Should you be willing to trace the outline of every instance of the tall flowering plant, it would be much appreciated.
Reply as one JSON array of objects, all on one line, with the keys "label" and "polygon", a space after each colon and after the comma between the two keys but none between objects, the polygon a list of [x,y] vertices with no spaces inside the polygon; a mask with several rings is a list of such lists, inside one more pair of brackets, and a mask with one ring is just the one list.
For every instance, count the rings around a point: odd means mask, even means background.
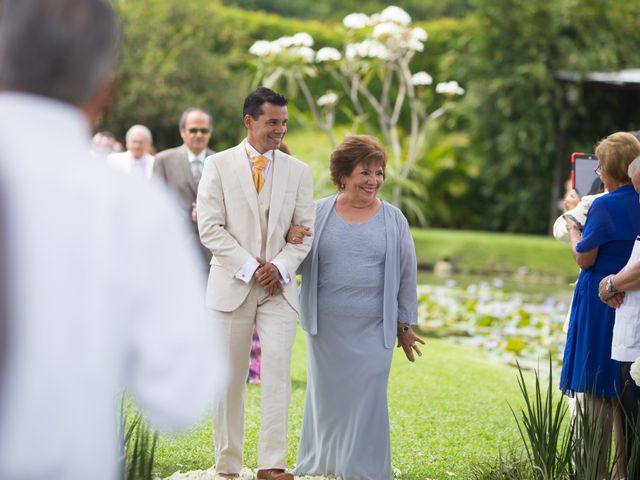
[{"label": "tall flowering plant", "polygon": [[[431,121],[445,113],[451,99],[465,93],[455,80],[438,83],[435,88],[436,93],[444,96],[445,101],[437,108],[430,111],[426,89],[434,83],[431,75],[425,71],[413,72],[409,66],[414,56],[422,53],[428,36],[424,29],[412,25],[412,20],[408,13],[396,6],[389,6],[380,12],[369,16],[362,13],[351,13],[344,18],[344,43],[341,49],[324,47],[314,50],[314,39],[308,34],[303,32],[269,41],[257,40],[248,51],[256,57],[257,81],[271,87],[283,78],[291,93],[301,92],[318,127],[327,134],[333,148],[336,144],[334,136],[335,109],[338,105],[352,112],[355,129],[362,125],[367,132],[378,131],[390,150],[390,161],[387,169],[393,184],[392,200],[398,205],[409,176],[419,159],[425,154],[428,129]],[[335,88],[326,92],[318,98],[314,98],[308,84],[322,73],[327,73],[335,82]]]}]

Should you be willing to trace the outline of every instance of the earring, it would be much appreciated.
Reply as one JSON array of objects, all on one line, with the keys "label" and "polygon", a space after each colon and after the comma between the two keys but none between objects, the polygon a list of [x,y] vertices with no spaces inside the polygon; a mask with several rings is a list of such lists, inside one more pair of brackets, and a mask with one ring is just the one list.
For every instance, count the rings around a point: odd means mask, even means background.
[{"label": "earring", "polygon": [[345,189],[345,185],[343,182],[340,186],[340,189],[343,190]]}]

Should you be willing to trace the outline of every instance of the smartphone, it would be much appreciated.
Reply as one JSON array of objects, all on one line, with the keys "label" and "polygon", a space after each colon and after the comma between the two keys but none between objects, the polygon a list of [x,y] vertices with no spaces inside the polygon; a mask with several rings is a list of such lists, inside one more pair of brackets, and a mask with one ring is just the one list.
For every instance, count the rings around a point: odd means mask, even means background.
[{"label": "smartphone", "polygon": [[601,181],[599,177],[595,172],[599,162],[594,154],[588,154],[580,152],[573,152],[571,158],[571,173],[572,186],[576,191],[580,197],[587,195],[591,195],[601,192]]},{"label": "smartphone", "polygon": [[564,213],[564,216],[573,222],[577,225],[579,230],[582,231],[584,227],[583,226],[573,215]]}]

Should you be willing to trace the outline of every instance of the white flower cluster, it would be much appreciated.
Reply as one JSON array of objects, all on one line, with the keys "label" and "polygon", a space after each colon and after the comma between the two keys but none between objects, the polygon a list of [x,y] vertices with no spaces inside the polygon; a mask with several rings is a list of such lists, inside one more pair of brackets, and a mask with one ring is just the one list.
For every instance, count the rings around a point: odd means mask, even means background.
[{"label": "white flower cluster", "polygon": [[436,85],[436,92],[445,96],[451,97],[457,95],[463,95],[466,91],[461,87],[460,87],[457,81],[451,81],[447,82],[441,82]]},{"label": "white flower cluster", "polygon": [[412,75],[411,79],[411,83],[415,86],[426,85],[430,85],[434,82],[433,81],[432,77],[426,72],[422,71],[416,73]]},{"label": "white flower cluster", "polygon": [[317,104],[318,106],[323,107],[331,107],[338,103],[338,95],[333,92],[329,91],[317,99]]},{"label": "white flower cluster", "polygon": [[348,43],[346,46],[345,57],[350,60],[358,57],[363,58],[376,58],[384,60],[388,59],[390,56],[390,50],[382,43],[375,40],[364,40],[363,42],[357,43]]},{"label": "white flower cluster", "polygon": [[337,61],[341,60],[342,56],[340,52],[336,49],[331,47],[324,47],[317,51],[316,56],[316,61],[319,62]]},{"label": "white flower cluster", "polygon": [[273,41],[259,40],[255,42],[249,49],[249,53],[259,57],[265,57],[278,55],[284,52],[288,53],[292,58],[301,58],[305,63],[310,63],[314,61],[316,54],[312,48],[314,41],[312,37],[306,32],[299,32],[292,36],[283,36]]},{"label": "white flower cluster", "polygon": [[[309,64],[313,63],[338,62],[344,58],[349,61],[361,59],[368,59],[392,62],[402,59],[409,61],[414,52],[422,52],[428,37],[427,33],[422,27],[411,27],[412,19],[407,12],[397,6],[389,6],[380,12],[369,16],[363,13],[351,13],[342,20],[348,30],[367,30],[363,41],[347,43],[343,53],[332,47],[321,47],[317,52],[313,50],[314,40],[307,32],[301,32],[291,36],[283,36],[273,41],[257,40],[248,51],[255,56],[272,60]],[[436,92],[448,97],[464,94],[464,89],[460,87],[456,81],[437,83]],[[433,78],[427,72],[421,71],[412,75],[410,79],[413,86],[425,86],[433,84]],[[320,107],[335,105],[338,100],[335,94],[325,94],[317,102]]]},{"label": "white flower cluster", "polygon": [[343,18],[343,23],[348,29],[359,30],[369,27],[373,27],[368,39],[360,44],[354,44],[351,50],[346,53],[347,58],[361,57],[377,58],[385,60],[396,54],[401,54],[405,52],[420,52],[424,50],[424,43],[428,37],[427,32],[420,27],[410,28],[411,18],[407,12],[397,6],[389,6],[379,13],[369,16],[362,13],[353,13]]}]

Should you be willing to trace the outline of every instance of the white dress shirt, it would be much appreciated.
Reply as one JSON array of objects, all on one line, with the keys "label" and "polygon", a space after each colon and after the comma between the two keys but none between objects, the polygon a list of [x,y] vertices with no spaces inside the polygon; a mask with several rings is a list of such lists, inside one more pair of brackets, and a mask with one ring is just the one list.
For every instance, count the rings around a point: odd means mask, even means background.
[{"label": "white dress shirt", "polygon": [[155,425],[175,430],[199,419],[224,385],[226,373],[222,342],[206,316],[204,304],[205,279],[200,273],[197,248],[173,201],[158,187],[120,175],[90,155],[89,126],[80,111],[64,103],[26,94],[0,93],[0,176],[7,205],[10,292],[10,336],[0,394],[0,477],[4,480],[40,479],[67,480],[115,480],[118,476],[118,407],[120,391],[126,386]]},{"label": "white dress shirt", "polygon": [[[626,292],[621,306],[616,309],[612,343],[612,359],[623,362],[633,362],[640,357],[640,290],[631,290]],[[638,237],[634,243],[633,249],[625,269],[640,262],[640,237]]]},{"label": "white dress shirt", "polygon": [[135,158],[129,150],[124,152],[112,153],[107,156],[107,163],[117,169],[127,174],[131,174],[144,179],[149,180],[153,178],[153,164],[155,160],[155,157],[147,153],[143,154],[143,156],[139,158]]}]

